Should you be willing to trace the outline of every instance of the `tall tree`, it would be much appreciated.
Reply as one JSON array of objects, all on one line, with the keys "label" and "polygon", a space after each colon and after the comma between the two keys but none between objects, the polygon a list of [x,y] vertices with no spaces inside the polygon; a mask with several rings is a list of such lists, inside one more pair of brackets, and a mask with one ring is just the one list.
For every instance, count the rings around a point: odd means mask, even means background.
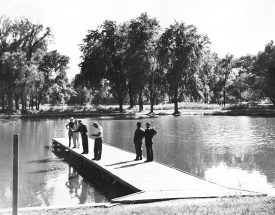
[{"label": "tall tree", "polygon": [[24,61],[23,59],[24,53],[20,52],[16,52],[12,53],[8,52],[6,52],[2,55],[1,60],[1,79],[4,80],[6,86],[6,90],[8,102],[8,114],[11,114],[13,109],[13,98],[14,92],[23,75],[24,65]]},{"label": "tall tree", "polygon": [[[9,108],[13,108],[11,107],[12,98],[9,96],[11,96],[9,91],[9,95],[7,95],[7,91],[8,87],[7,80],[8,76],[7,75],[7,62],[4,62],[4,58],[8,57],[3,54],[8,51],[9,47],[12,30],[12,22],[9,18],[5,16],[1,16],[0,19],[0,67],[0,89],[2,106],[2,110],[5,111],[6,105],[6,99],[10,99],[9,103]],[[11,109],[7,111],[11,112]]]},{"label": "tall tree", "polygon": [[[34,58],[35,53],[41,51],[46,52],[48,42],[53,38],[53,36],[49,27],[48,26],[45,30],[43,25],[39,24],[35,24],[31,23],[28,19],[24,18],[23,19],[17,20],[15,21],[14,26],[14,30],[19,37],[16,38],[17,44],[13,47],[16,49],[20,49],[25,52],[26,60],[25,58],[26,64],[29,68],[30,67],[35,64],[39,64],[36,62],[36,58]],[[26,107],[27,97],[26,93],[29,87],[26,81],[22,81],[20,86],[21,90],[21,97],[22,111],[25,111]],[[25,69],[24,79],[28,79],[31,74],[30,70],[28,68],[26,71]]]},{"label": "tall tree", "polygon": [[109,81],[109,90],[114,97],[118,101],[120,113],[123,111],[123,106],[124,100],[128,90],[126,72],[125,62],[126,36],[126,25],[118,25],[113,21],[106,21],[96,30],[91,30],[84,40],[81,46],[82,56],[83,61],[80,64],[81,69],[81,73],[91,81],[91,82],[100,86],[101,80],[105,79]]},{"label": "tall tree", "polygon": [[203,56],[201,60],[201,62],[197,75],[198,79],[197,84],[198,92],[201,96],[205,103],[209,103],[211,99],[211,93],[213,93],[213,87],[215,87],[215,84],[212,84],[211,80],[215,74],[215,70],[219,61],[218,57],[216,53],[211,53],[211,51],[209,50],[205,50]]},{"label": "tall tree", "polygon": [[249,78],[250,86],[263,92],[265,96],[269,98],[271,102],[275,105],[275,46],[273,41],[270,41],[265,47],[264,51],[259,53],[257,56],[252,68],[251,72],[251,76]]},{"label": "tall tree", "polygon": [[220,70],[221,80],[220,78],[223,88],[223,103],[224,107],[226,103],[227,90],[231,83],[234,78],[235,78],[236,74],[234,74],[235,64],[235,60],[233,56],[234,55],[227,54],[225,58],[223,58],[220,62]]},{"label": "tall tree", "polygon": [[130,85],[129,93],[130,101],[130,105],[132,108],[131,100],[133,91],[130,89],[136,89],[139,99],[139,111],[143,111],[143,93],[145,85],[151,77],[150,73],[154,70],[151,68],[155,66],[151,64],[154,63],[151,58],[155,58],[152,53],[155,53],[155,44],[157,39],[159,35],[160,29],[159,22],[154,18],[149,18],[147,13],[143,13],[137,18],[130,21],[129,23],[127,35],[128,41],[126,62],[127,66],[127,73],[128,81]]},{"label": "tall tree", "polygon": [[158,104],[157,100],[160,101],[165,97],[166,89],[167,91],[166,86],[167,82],[166,80],[164,71],[161,68],[157,67],[153,67],[150,69],[152,69],[148,78],[147,87],[146,87],[150,103],[150,110],[149,114],[155,113],[154,112],[154,106],[157,102]]},{"label": "tall tree", "polygon": [[245,55],[247,56],[243,56],[236,60],[235,66],[239,72],[239,74],[237,78],[232,85],[232,92],[235,98],[235,100],[240,102],[243,101],[258,101],[262,98],[265,97],[264,93],[257,87],[254,86],[254,75],[252,72],[253,67],[257,58],[253,55]]},{"label": "tall tree", "polygon": [[[38,64],[36,57],[36,53],[41,51],[41,50],[45,51],[47,48],[47,44],[52,37],[50,28],[48,28],[44,31],[43,25],[37,25],[33,24],[27,19],[23,18],[19,20],[11,21],[3,15],[0,19],[0,58],[3,59],[3,54],[10,53],[10,56],[20,56],[21,74],[20,79],[15,84],[12,89],[13,93],[3,93],[4,96],[6,94],[10,104],[13,99],[15,99],[16,109],[20,108],[19,107],[19,97],[21,100],[22,110],[24,111],[26,108],[26,104],[29,91],[31,87],[28,81],[32,72],[32,67]],[[5,68],[5,72],[14,70],[14,58],[10,58],[11,64],[7,63],[7,58],[4,59],[0,65],[0,76],[3,75],[3,65]],[[12,77],[10,76],[3,76],[2,80],[5,86],[7,85],[8,80],[3,77]],[[13,67],[13,68],[8,69],[7,66],[9,65]],[[2,64],[5,60],[5,66]],[[13,107],[9,104],[9,108]],[[3,89],[8,89],[7,86]],[[16,68],[20,68],[17,65]]]},{"label": "tall tree", "polygon": [[178,107],[178,95],[181,81],[186,81],[193,76],[194,70],[202,56],[205,46],[210,43],[209,39],[206,35],[198,34],[195,26],[191,25],[187,25],[184,23],[175,21],[175,23],[165,30],[161,36],[158,43],[158,58],[161,65],[171,74],[169,80],[170,84],[173,89],[174,93],[174,102],[175,106],[174,110],[174,114],[179,114]]},{"label": "tall tree", "polygon": [[56,50],[49,52],[43,56],[42,60],[38,68],[39,72],[42,74],[42,78],[39,82],[39,88],[37,96],[37,104],[36,109],[39,110],[42,99],[50,92],[54,93],[57,95],[51,97],[55,100],[51,103],[55,104],[64,103],[64,101],[68,100],[68,93],[66,92],[70,91],[67,87],[68,81],[66,75],[66,71],[68,67],[69,59],[69,57],[62,55]]},{"label": "tall tree", "polygon": [[85,103],[89,103],[91,101],[92,93],[91,95],[92,90],[89,89],[89,85],[87,79],[82,75],[84,74],[77,74],[72,82],[72,84],[76,93],[74,96],[76,96],[81,106],[85,104]]}]

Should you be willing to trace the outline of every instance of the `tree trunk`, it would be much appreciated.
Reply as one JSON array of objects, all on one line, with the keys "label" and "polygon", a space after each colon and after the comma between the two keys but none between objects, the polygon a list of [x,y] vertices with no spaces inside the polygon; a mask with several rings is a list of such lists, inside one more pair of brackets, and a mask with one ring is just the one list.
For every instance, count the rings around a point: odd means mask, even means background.
[{"label": "tree trunk", "polygon": [[40,101],[38,101],[40,100],[36,101],[36,110],[39,110],[40,105]]},{"label": "tree trunk", "polygon": [[225,98],[226,100],[225,96],[226,98],[225,94],[226,96],[226,91],[224,87],[223,98],[223,105],[225,108],[225,102],[226,104]]},{"label": "tree trunk", "polygon": [[19,99],[17,95],[16,95],[14,99],[15,101],[15,106],[16,110],[19,110]]},{"label": "tree trunk", "polygon": [[123,111],[123,102],[119,101],[119,112],[122,113]]},{"label": "tree trunk", "polygon": [[3,92],[1,99],[2,99],[2,112],[6,111],[5,110],[5,96]]},{"label": "tree trunk", "polygon": [[22,112],[24,112],[26,109],[26,103],[23,93],[21,96]]},{"label": "tree trunk", "polygon": [[34,105],[37,110],[37,104],[38,100],[37,102],[37,96],[34,103]]},{"label": "tree trunk", "polygon": [[209,94],[207,93],[205,93],[205,103],[208,104],[209,102]]},{"label": "tree trunk", "polygon": [[33,111],[34,101],[33,95],[30,100],[30,107]]},{"label": "tree trunk", "polygon": [[117,101],[119,105],[119,112],[122,113],[123,111],[123,106],[124,96],[122,96],[119,92],[117,96],[115,93],[112,93],[115,98]]},{"label": "tree trunk", "polygon": [[[119,105],[119,110],[121,114],[123,111],[123,104],[125,97],[126,96],[128,92],[127,93],[128,87],[127,89],[125,88],[121,89],[123,88],[120,86],[120,82],[118,85],[117,83],[117,90],[115,91],[110,90],[111,93],[117,101]],[[122,91],[125,89],[126,89],[126,91]]]},{"label": "tree trunk", "polygon": [[13,97],[12,99],[13,95],[12,97],[13,94],[11,89],[9,87],[7,94],[8,105],[8,109],[7,112],[9,116],[12,112],[13,108]]},{"label": "tree trunk", "polygon": [[134,106],[133,90],[133,88],[131,82],[128,86],[129,90],[128,94],[129,92],[129,98],[130,108],[133,108]]},{"label": "tree trunk", "polygon": [[220,100],[217,92],[215,90],[214,95],[214,97],[215,103],[220,105]]},{"label": "tree trunk", "polygon": [[149,96],[151,97],[150,100],[150,113],[154,113],[154,108],[153,110],[154,104],[154,100],[153,96]]},{"label": "tree trunk", "polygon": [[154,102],[155,98],[153,94],[153,90],[152,87],[153,89],[152,82],[152,81],[149,82],[150,96],[150,113],[148,114],[154,113],[153,106],[154,106]]},{"label": "tree trunk", "polygon": [[84,102],[84,96],[85,95],[81,94],[80,103],[81,106],[83,106]]},{"label": "tree trunk", "polygon": [[176,115],[180,113],[178,110],[178,86],[175,86],[174,97],[174,103],[175,103],[174,107],[174,111],[173,115]]},{"label": "tree trunk", "polygon": [[140,85],[139,94],[138,92],[139,98],[139,110],[140,112],[143,111],[143,99],[142,88]]}]

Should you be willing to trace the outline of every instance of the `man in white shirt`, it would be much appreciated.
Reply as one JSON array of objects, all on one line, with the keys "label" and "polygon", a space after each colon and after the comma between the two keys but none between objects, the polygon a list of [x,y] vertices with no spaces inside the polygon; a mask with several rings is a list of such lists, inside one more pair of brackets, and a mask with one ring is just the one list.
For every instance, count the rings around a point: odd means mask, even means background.
[{"label": "man in white shirt", "polygon": [[94,149],[94,158],[91,160],[100,160],[101,158],[102,150],[102,146],[103,128],[96,122],[94,122],[93,125],[96,129],[95,133],[90,136],[95,136]]}]

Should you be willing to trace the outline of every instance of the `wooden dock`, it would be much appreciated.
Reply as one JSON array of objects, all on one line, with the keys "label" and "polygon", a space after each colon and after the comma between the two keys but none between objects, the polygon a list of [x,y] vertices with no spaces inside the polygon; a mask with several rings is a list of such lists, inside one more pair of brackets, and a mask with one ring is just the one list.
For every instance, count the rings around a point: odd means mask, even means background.
[{"label": "wooden dock", "polygon": [[130,203],[147,202],[176,199],[209,198],[243,196],[266,196],[266,194],[243,190],[225,187],[202,179],[190,174],[157,162],[151,162],[145,163],[144,159],[140,161],[134,161],[135,154],[103,143],[102,153],[102,157],[100,161],[92,161],[93,153],[94,140],[89,137],[89,154],[80,154],[83,149],[73,149],[68,147],[69,138],[53,138],[53,151],[58,151],[67,154],[68,157],[76,162],[86,173],[86,175],[91,175],[101,181],[108,182],[112,187],[116,187],[120,189],[118,196],[120,197],[112,199],[111,202],[120,203]]}]

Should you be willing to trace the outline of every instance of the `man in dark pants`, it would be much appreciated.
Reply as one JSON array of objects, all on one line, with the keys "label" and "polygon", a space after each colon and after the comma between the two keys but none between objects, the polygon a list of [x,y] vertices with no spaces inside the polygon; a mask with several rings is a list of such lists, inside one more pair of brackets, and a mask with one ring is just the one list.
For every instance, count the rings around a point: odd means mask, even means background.
[{"label": "man in dark pants", "polygon": [[73,117],[70,117],[70,122],[66,124],[66,128],[68,129],[69,143],[69,148],[71,145],[71,140],[73,137],[73,133],[74,119]]},{"label": "man in dark pants", "polygon": [[133,141],[135,145],[136,157],[135,161],[140,160],[142,160],[142,140],[144,137],[144,129],[141,128],[141,123],[139,122],[137,122],[137,129],[135,130],[134,137]]},{"label": "man in dark pants", "polygon": [[102,146],[103,128],[96,122],[94,122],[93,125],[96,129],[95,133],[90,136],[95,136],[94,149],[94,158],[91,160],[100,160],[101,158],[102,150]]},{"label": "man in dark pants", "polygon": [[158,134],[157,133],[154,128],[152,128],[150,127],[150,123],[148,122],[147,121],[146,126],[148,128],[146,128],[144,136],[145,136],[145,143],[147,154],[147,160],[144,162],[149,162],[153,161],[153,150],[152,148],[153,142],[152,140],[154,135]]},{"label": "man in dark pants", "polygon": [[83,124],[81,120],[78,120],[79,124],[80,124],[79,128],[75,131],[73,132],[80,132],[81,134],[82,139],[83,151],[81,154],[87,154],[89,153],[88,146],[88,138],[86,132],[87,134],[87,127]]}]

